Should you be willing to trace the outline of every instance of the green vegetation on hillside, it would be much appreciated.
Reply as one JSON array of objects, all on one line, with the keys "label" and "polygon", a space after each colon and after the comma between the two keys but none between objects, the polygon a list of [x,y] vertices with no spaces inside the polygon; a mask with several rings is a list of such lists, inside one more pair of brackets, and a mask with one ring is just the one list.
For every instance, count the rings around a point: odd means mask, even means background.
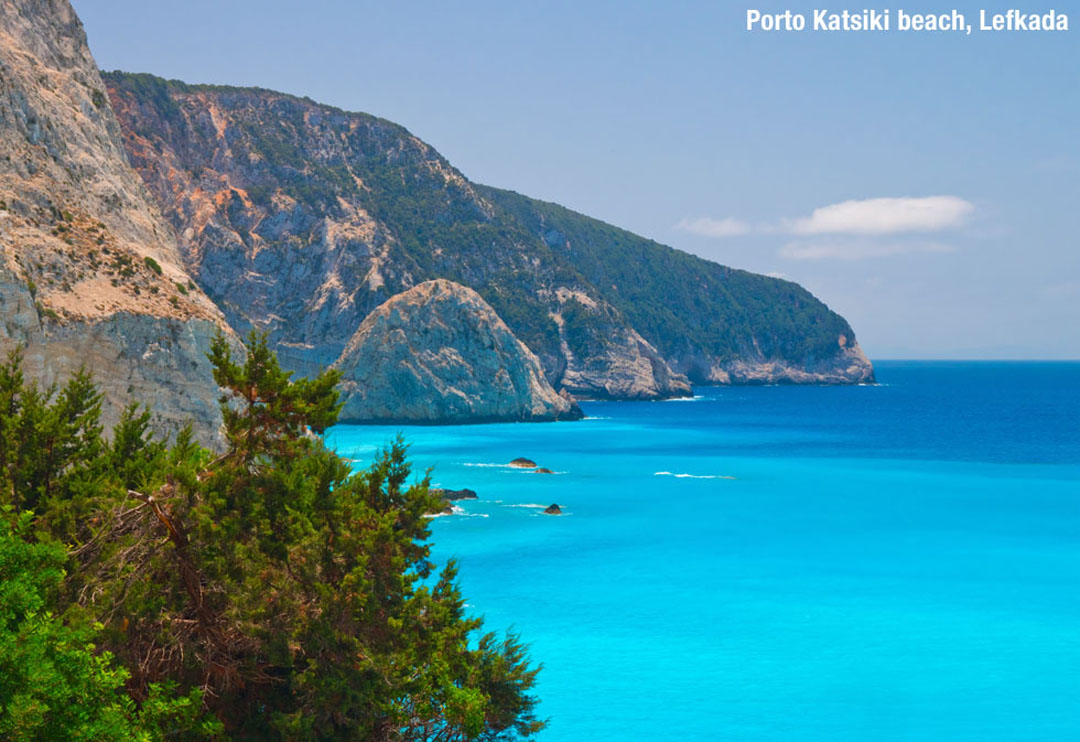
[{"label": "green vegetation on hillside", "polygon": [[563,245],[563,257],[593,285],[601,297],[620,310],[640,333],[669,358],[696,346],[722,360],[759,353],[766,358],[783,358],[796,362],[827,357],[836,353],[838,336],[844,334],[850,343],[855,337],[848,323],[796,283],[729,268],[671,248],[554,204],[535,200],[510,191],[480,186],[481,193],[509,212],[538,238],[555,231]]},{"label": "green vegetation on hillside", "polygon": [[537,675],[517,637],[480,633],[481,621],[467,616],[452,562],[438,574],[431,562],[427,514],[442,506],[425,479],[412,478],[404,444],[396,440],[364,472],[356,473],[318,437],[338,415],[335,372],[295,381],[280,368],[264,337],[251,336],[244,359],[235,359],[225,339],[215,341],[211,355],[221,396],[228,448],[217,456],[182,433],[171,447],[148,436],[149,413],[130,407],[108,440],[100,424],[101,397],[88,375],[78,374],[61,389],[40,390],[24,381],[17,354],[0,367],[0,737],[17,740],[226,739],[236,740],[504,740],[530,736],[541,728],[530,691]]},{"label": "green vegetation on hillside", "polygon": [[[215,152],[217,131],[199,125],[206,104],[191,99],[193,94],[212,95],[225,120],[231,163],[228,181],[246,189],[257,208],[253,210],[233,198],[221,216],[245,241],[249,228],[282,251],[321,239],[318,224],[348,215],[344,203],[360,207],[375,220],[388,251],[378,268],[385,283],[374,290],[349,295],[367,310],[423,279],[446,278],[476,289],[530,348],[547,360],[549,373],[561,363],[560,334],[550,314],[562,312],[566,339],[574,351],[603,353],[606,338],[631,326],[694,380],[704,381],[712,365],[736,361],[781,361],[800,368],[833,358],[855,339],[849,323],[795,283],[730,268],[682,252],[553,204],[469,182],[449,162],[402,127],[367,114],[348,113],[301,98],[259,89],[193,85],[115,72],[105,78],[135,105],[119,106],[124,125],[151,133],[158,151],[172,150],[192,169],[202,168],[205,154]],[[553,294],[560,286],[582,292],[611,306],[598,313],[560,305]],[[279,192],[298,202],[281,208],[270,201]],[[359,265],[372,248],[357,245]],[[143,174],[160,179],[159,169],[148,168]],[[351,278],[362,286],[363,274]]]},{"label": "green vegetation on hillside", "polygon": [[[348,113],[301,98],[258,89],[186,84],[141,74],[110,72],[103,76],[121,95],[138,104],[138,131],[160,139],[183,135],[162,145],[178,147],[196,169],[209,147],[199,145],[198,134],[188,123],[177,102],[187,95],[203,93],[219,94],[229,107],[235,126],[228,129],[233,156],[246,159],[243,186],[254,205],[272,214],[271,198],[279,192],[294,199],[312,216],[341,217],[340,197],[355,202],[387,228],[394,239],[392,258],[398,270],[386,272],[389,282],[395,273],[408,272],[416,280],[447,278],[475,288],[524,342],[535,350],[556,352],[559,335],[544,303],[536,296],[537,281],[576,284],[582,280],[572,268],[543,254],[547,248],[513,220],[494,218],[483,210],[470,185],[447,161],[400,126],[368,114]],[[224,214],[238,234],[244,235],[250,226],[237,197],[230,200]],[[529,276],[534,256],[542,261],[544,276]],[[408,286],[391,284],[386,298]],[[273,244],[273,235],[261,235]]]}]

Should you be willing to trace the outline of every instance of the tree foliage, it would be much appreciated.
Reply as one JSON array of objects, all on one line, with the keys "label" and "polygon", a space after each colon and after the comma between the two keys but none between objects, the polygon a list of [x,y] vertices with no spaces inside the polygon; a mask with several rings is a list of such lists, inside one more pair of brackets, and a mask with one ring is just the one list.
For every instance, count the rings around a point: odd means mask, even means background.
[{"label": "tree foliage", "polygon": [[[441,507],[426,478],[413,476],[404,441],[396,440],[360,473],[326,447],[319,434],[335,422],[338,408],[335,371],[296,381],[280,368],[264,337],[251,335],[241,360],[223,337],[215,340],[210,354],[220,386],[227,450],[211,453],[184,431],[170,447],[151,437],[148,411],[129,407],[107,441],[100,425],[100,396],[87,375],[78,373],[61,389],[39,391],[24,382],[16,355],[0,369],[0,458],[6,518],[20,526],[3,533],[43,559],[41,598],[6,631],[22,631],[26,620],[45,621],[41,653],[20,655],[12,693],[20,692],[58,646],[77,647],[84,664],[70,663],[83,690],[62,690],[73,709],[93,701],[117,730],[134,729],[136,738],[162,739],[170,729],[237,740],[502,740],[529,736],[542,728],[531,692],[537,673],[518,637],[482,633],[481,620],[466,615],[452,561],[439,572],[430,559],[428,515]],[[51,702],[40,718],[51,724],[65,724]],[[3,589],[24,590],[5,568]]]},{"label": "tree foliage", "polygon": [[202,713],[201,691],[194,689],[180,697],[172,684],[150,686],[145,703],[138,707],[123,688],[130,673],[115,663],[110,652],[96,652],[94,644],[101,627],[88,622],[65,622],[52,612],[67,556],[59,543],[35,541],[31,514],[28,510],[16,515],[9,505],[0,510],[0,638],[0,738],[14,742],[37,740],[64,740],[94,742],[121,742],[152,740],[181,736],[190,740],[215,737],[221,724]]}]

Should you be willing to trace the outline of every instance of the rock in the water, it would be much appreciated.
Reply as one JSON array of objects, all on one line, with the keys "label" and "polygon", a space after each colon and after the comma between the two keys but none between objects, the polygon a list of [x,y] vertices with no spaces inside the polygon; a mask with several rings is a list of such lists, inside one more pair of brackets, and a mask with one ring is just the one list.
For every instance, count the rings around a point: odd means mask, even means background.
[{"label": "rock in the water", "polygon": [[365,318],[334,366],[343,371],[341,421],[360,422],[440,424],[491,421],[538,421],[582,418],[578,405],[557,393],[545,379],[539,360],[509,329],[488,304],[473,290],[447,280],[428,281],[389,299]]},{"label": "rock in the water", "polygon": [[477,499],[477,493],[473,490],[467,488],[456,490],[445,489],[439,488],[431,489],[432,494],[439,496],[446,500],[451,501],[470,499]]},{"label": "rock in the water", "polygon": [[550,469],[542,467],[535,469],[535,473],[546,474],[553,474],[554,472]]},{"label": "rock in the water", "polygon": [[562,514],[562,508],[557,504],[552,504],[545,508],[543,512],[545,514],[558,515]]},{"label": "rock in the water", "polygon": [[537,463],[527,458],[519,457],[509,462],[509,466],[517,468],[521,468],[534,469],[538,467]]}]

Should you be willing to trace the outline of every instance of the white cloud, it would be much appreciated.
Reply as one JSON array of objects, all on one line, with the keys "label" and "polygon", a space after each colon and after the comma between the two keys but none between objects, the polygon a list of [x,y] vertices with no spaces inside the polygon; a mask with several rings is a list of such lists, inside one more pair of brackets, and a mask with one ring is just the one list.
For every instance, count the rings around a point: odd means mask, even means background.
[{"label": "white cloud", "polygon": [[751,225],[735,218],[716,219],[708,217],[702,217],[693,219],[685,218],[675,225],[676,229],[689,232],[703,236],[715,238],[723,238],[748,234],[751,230]]},{"label": "white cloud", "polygon": [[810,217],[793,220],[787,225],[790,232],[802,235],[835,234],[866,235],[880,235],[913,232],[933,232],[961,226],[974,211],[974,205],[964,199],[954,196],[932,196],[916,198],[878,198],[845,201],[815,209]]},{"label": "white cloud", "polygon": [[750,234],[841,235],[874,236],[936,232],[963,226],[976,209],[971,202],[957,196],[943,195],[924,197],[886,197],[844,201],[815,209],[809,217],[782,220],[775,224],[754,224],[732,217],[718,219],[710,217],[685,218],[675,225],[676,229],[711,238],[722,238]]},{"label": "white cloud", "polygon": [[778,252],[781,257],[798,260],[820,260],[824,259],[855,260],[915,253],[946,253],[955,250],[951,245],[930,241],[901,241],[879,242],[862,239],[834,238],[830,239],[804,240],[791,242],[783,246]]}]

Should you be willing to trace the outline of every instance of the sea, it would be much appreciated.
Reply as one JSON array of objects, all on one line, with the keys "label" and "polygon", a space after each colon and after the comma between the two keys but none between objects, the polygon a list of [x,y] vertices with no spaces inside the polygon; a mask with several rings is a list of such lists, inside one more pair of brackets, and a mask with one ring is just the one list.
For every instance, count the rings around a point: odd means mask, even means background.
[{"label": "sea", "polygon": [[[741,740],[979,741],[1080,740],[1080,363],[880,361],[874,386],[697,387],[686,401],[583,403],[587,419],[577,422],[429,427],[336,426],[328,436],[335,449],[364,466],[400,430],[411,445],[413,465],[441,487],[474,489],[479,497],[432,521],[435,560],[457,558],[468,607],[492,629],[518,632],[543,668],[536,687],[540,716],[550,721],[539,742]],[[555,473],[539,474],[506,466],[524,456]],[[564,514],[542,514],[554,502]]]}]

